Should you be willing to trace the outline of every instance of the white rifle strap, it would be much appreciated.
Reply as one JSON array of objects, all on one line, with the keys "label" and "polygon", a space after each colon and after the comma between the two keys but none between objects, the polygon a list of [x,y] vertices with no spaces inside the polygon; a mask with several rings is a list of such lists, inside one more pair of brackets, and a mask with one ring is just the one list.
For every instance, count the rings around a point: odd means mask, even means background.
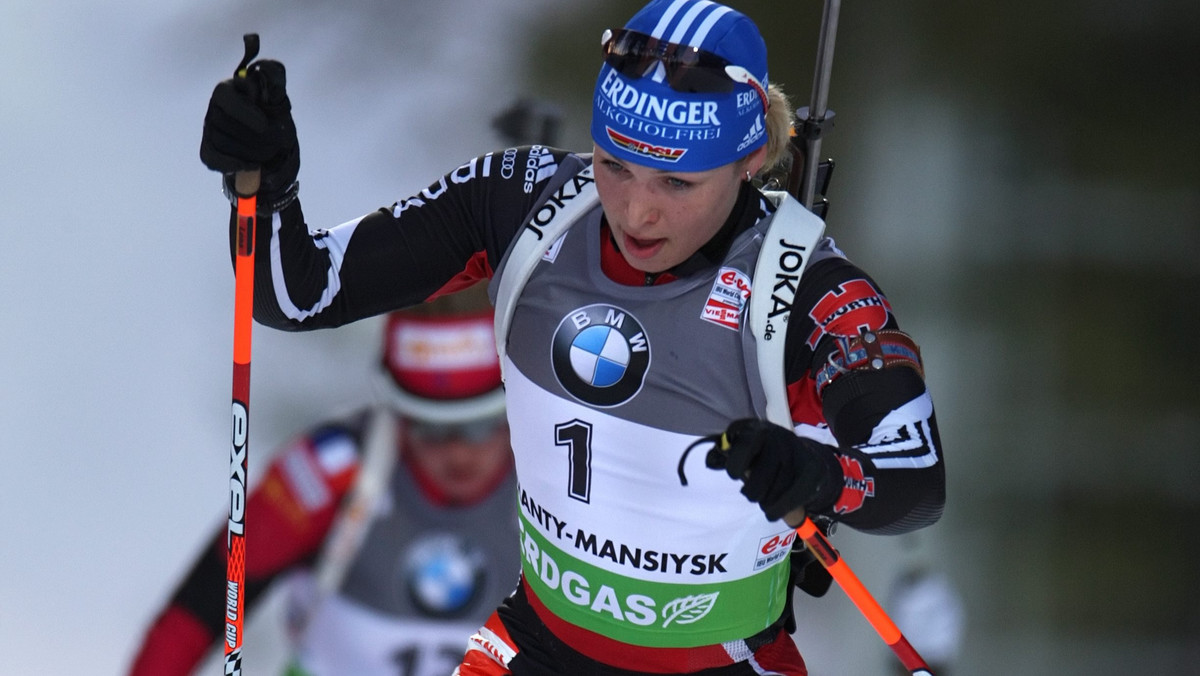
[{"label": "white rifle strap", "polygon": [[314,610],[323,598],[336,591],[363,542],[382,495],[388,488],[398,453],[396,432],[397,422],[393,413],[385,407],[374,407],[371,412],[362,441],[361,462],[350,494],[340,510],[314,568],[317,589]]},{"label": "white rifle strap", "polygon": [[788,194],[780,191],[764,191],[765,195],[778,206],[766,233],[756,266],[748,312],[750,329],[755,339],[759,374],[766,396],[766,419],[789,429],[794,428],[786,391],[785,340],[789,317],[799,280],[824,232],[825,223]]},{"label": "white rifle strap", "polygon": [[[824,222],[783,191],[765,191],[765,195],[778,207],[765,238],[756,267],[754,279],[759,291],[752,293],[748,310],[752,334],[755,338],[759,370],[766,396],[767,419],[789,428],[793,427],[786,393],[784,352],[787,323],[799,278],[824,233]],[[556,211],[550,220],[535,227],[529,224],[520,233],[510,252],[497,290],[495,320],[495,336],[498,354],[503,367],[506,351],[508,330],[519,294],[541,258],[568,228],[596,204],[598,199],[593,182],[588,182],[574,198]],[[590,165],[577,175],[591,179],[593,170]]]},{"label": "white rifle strap", "polygon": [[568,201],[557,203],[552,216],[544,223],[538,220],[545,207],[541,208],[522,229],[513,245],[502,273],[496,297],[494,331],[497,351],[502,369],[504,369],[508,332],[518,297],[538,262],[551,246],[565,233],[566,229],[596,205],[598,199],[593,178],[593,169],[590,164],[563,185],[578,185],[579,179],[586,179],[586,184]]}]

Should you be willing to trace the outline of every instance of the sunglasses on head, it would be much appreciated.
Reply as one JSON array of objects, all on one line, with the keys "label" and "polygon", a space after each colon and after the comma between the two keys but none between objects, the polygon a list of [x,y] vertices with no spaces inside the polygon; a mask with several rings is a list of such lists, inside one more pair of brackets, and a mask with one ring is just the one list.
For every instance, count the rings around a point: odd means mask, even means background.
[{"label": "sunglasses on head", "polygon": [[661,64],[666,74],[666,82],[671,89],[684,93],[731,93],[736,82],[748,84],[759,94],[765,112],[767,105],[766,91],[759,80],[743,67],[734,65],[721,56],[695,47],[665,41],[640,32],[626,29],[609,30],[602,34],[602,51],[605,63],[624,76],[635,79],[646,76],[652,66]]}]

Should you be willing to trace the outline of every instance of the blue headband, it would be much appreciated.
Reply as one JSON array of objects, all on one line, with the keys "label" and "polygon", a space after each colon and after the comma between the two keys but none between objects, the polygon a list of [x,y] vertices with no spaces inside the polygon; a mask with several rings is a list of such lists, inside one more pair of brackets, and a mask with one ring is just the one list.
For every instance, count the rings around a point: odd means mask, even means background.
[{"label": "blue headband", "polygon": [[[661,64],[642,77],[629,77],[618,72],[606,63],[601,68],[595,89],[591,133],[596,145],[618,159],[658,169],[686,172],[704,171],[733,162],[766,144],[765,93],[754,86],[767,87],[766,47],[753,21],[733,9],[708,0],[655,0],[638,12],[624,27],[663,41],[693,46],[723,58],[752,75],[736,82],[729,93],[686,93],[673,90],[666,81]],[[745,79],[758,79],[758,83],[748,83]]]}]

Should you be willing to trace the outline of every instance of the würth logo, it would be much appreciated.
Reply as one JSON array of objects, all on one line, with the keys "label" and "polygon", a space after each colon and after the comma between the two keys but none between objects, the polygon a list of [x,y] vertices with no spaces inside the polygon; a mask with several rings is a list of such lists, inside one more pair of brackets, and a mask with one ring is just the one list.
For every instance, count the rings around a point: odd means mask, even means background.
[{"label": "w\u00fcrth logo", "polygon": [[884,328],[888,320],[891,308],[889,302],[871,283],[864,279],[855,279],[839,285],[838,290],[827,292],[810,312],[809,316],[817,325],[808,338],[807,343],[810,349],[814,348],[823,334],[846,337],[858,335],[863,329],[874,331]]}]

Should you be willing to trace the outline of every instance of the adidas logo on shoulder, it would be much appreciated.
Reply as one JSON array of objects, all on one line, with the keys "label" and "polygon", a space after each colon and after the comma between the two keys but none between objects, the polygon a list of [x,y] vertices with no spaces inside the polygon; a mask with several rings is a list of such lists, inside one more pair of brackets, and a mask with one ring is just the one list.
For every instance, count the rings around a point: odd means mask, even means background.
[{"label": "adidas logo on shoulder", "polygon": [[558,166],[552,153],[547,149],[543,149],[538,161],[539,166],[535,182],[539,183],[551,177],[557,172]]},{"label": "adidas logo on shoulder", "polygon": [[[539,145],[531,145],[528,150],[528,155],[522,167],[520,157],[521,148],[511,147],[505,150],[502,157],[500,167],[500,177],[506,181],[519,177],[523,183],[523,189],[526,194],[532,194],[534,186],[543,182],[553,176],[557,171],[558,165],[553,154],[547,147]],[[485,165],[484,176],[490,175],[486,167],[490,167],[490,153],[489,162]]]},{"label": "adidas logo on shoulder", "polygon": [[757,114],[753,124],[746,134],[737,148],[738,152],[757,141],[763,134],[765,130],[763,122],[762,114]]},{"label": "adidas logo on shoulder", "polygon": [[558,165],[551,151],[546,147],[539,145],[531,146],[524,173],[524,193],[531,194],[535,186],[552,177],[557,171]]}]

